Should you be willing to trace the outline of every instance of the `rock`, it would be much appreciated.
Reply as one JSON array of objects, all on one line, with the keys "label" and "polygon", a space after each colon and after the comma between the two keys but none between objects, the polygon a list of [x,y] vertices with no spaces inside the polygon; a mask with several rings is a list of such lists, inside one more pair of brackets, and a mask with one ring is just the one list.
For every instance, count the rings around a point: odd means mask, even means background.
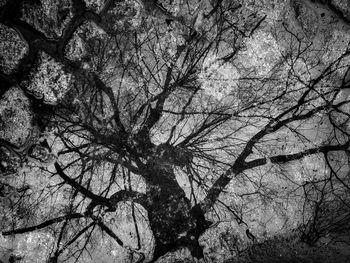
[{"label": "rock", "polygon": [[344,18],[350,21],[350,2],[347,0],[331,0],[331,6],[332,4],[334,8],[342,14]]},{"label": "rock", "polygon": [[26,86],[28,91],[38,99],[42,98],[46,104],[51,104],[55,105],[66,93],[69,89],[69,85],[71,81],[71,75],[65,73],[61,64],[57,62],[46,54],[42,52],[39,56],[36,67],[34,67],[30,73],[30,81],[25,81],[21,84]]},{"label": "rock", "polygon": [[56,1],[50,0],[41,0],[31,1],[27,0],[22,2],[22,15],[21,19],[34,27],[38,30],[45,34],[48,38],[56,38],[61,36],[64,29],[70,21],[73,16],[72,9],[72,5],[70,0],[62,0],[58,5]]},{"label": "rock", "polygon": [[65,56],[71,60],[78,61],[83,61],[88,63],[90,68],[92,67],[91,60],[98,60],[97,56],[99,55],[99,51],[104,43],[103,41],[107,36],[105,32],[93,22],[87,22],[82,25],[74,32],[73,36],[68,43],[65,49]]},{"label": "rock", "polygon": [[23,145],[30,134],[31,126],[32,114],[30,108],[29,101],[21,90],[17,87],[13,87],[8,90],[0,101],[0,138],[8,141],[14,144],[19,147]]},{"label": "rock", "polygon": [[95,12],[100,12],[102,9],[106,1],[102,0],[84,0],[85,3],[88,9],[90,9]]},{"label": "rock", "polygon": [[102,26],[104,30],[108,33],[113,34],[121,30],[134,30],[140,27],[142,23],[142,5],[135,1],[124,1],[122,2],[117,2],[115,6],[106,12],[102,17]]},{"label": "rock", "polygon": [[294,0],[296,1],[292,1],[292,7],[294,11],[295,15],[295,17],[299,23],[303,30],[306,36],[310,37],[308,38],[313,38],[316,34],[318,30],[318,17],[316,12],[309,6],[307,1]]},{"label": "rock", "polygon": [[0,24],[0,71],[4,72],[5,74],[9,74],[13,72],[17,66],[19,62],[27,52],[28,50],[26,43],[22,40],[16,31],[10,28]]}]

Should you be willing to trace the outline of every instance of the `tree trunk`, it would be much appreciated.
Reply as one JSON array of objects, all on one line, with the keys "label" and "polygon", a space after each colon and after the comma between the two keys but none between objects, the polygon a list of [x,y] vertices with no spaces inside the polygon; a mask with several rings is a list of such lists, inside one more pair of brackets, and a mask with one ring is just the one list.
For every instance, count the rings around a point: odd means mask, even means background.
[{"label": "tree trunk", "polygon": [[197,231],[204,226],[198,218],[204,218],[204,214],[199,211],[193,212],[189,199],[185,196],[185,192],[176,181],[174,172],[170,165],[156,164],[148,168],[148,184],[147,195],[149,199],[148,215],[151,229],[154,235],[155,241],[155,246],[153,260],[154,262],[160,257],[168,252],[173,251],[180,247],[188,247],[194,257],[203,258],[203,252],[198,242],[198,237],[204,231]]}]

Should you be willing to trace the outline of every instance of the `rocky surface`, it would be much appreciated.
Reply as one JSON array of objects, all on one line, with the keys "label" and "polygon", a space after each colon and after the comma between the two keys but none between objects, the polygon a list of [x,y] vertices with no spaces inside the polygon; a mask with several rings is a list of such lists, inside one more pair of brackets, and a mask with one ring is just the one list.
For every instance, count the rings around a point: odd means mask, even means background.
[{"label": "rocky surface", "polygon": [[14,30],[4,25],[0,24],[0,70],[4,72],[5,74],[9,74],[13,72],[16,68],[18,64],[23,57],[27,52],[28,50],[26,42],[22,40],[19,34]]},{"label": "rocky surface", "polygon": [[28,91],[37,99],[43,99],[46,104],[57,104],[58,102],[65,94],[69,89],[71,80],[71,76],[65,72],[61,64],[57,63],[54,59],[50,58],[46,53],[40,53],[36,62],[37,66],[33,68],[30,74],[29,80],[24,82],[22,85],[26,86]]},{"label": "rocky surface", "polygon": [[56,2],[51,0],[39,0],[37,1],[23,1],[22,6],[22,20],[33,26],[38,30],[45,34],[48,38],[56,38],[61,36],[65,27],[72,17],[72,5],[70,0],[66,0],[60,1],[60,5]]},{"label": "rocky surface", "polygon": [[0,138],[7,140],[16,145],[20,147],[24,144],[27,138],[30,134],[31,128],[32,128],[31,124],[32,116],[30,108],[29,101],[24,94],[19,88],[13,87],[5,93],[3,97],[0,102]]}]

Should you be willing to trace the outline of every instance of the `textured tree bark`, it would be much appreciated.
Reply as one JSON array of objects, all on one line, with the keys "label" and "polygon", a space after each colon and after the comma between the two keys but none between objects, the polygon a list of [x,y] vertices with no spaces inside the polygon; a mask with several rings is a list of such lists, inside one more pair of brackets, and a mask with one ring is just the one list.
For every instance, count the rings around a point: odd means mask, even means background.
[{"label": "textured tree bark", "polygon": [[194,257],[203,258],[203,252],[198,242],[199,236],[207,227],[203,212],[196,207],[196,209],[191,209],[191,204],[184,191],[176,181],[174,172],[170,165],[163,163],[152,164],[147,169],[147,174],[148,184],[147,195],[149,199],[148,215],[151,229],[155,238],[154,261],[163,255],[180,247],[187,247],[191,252]]}]

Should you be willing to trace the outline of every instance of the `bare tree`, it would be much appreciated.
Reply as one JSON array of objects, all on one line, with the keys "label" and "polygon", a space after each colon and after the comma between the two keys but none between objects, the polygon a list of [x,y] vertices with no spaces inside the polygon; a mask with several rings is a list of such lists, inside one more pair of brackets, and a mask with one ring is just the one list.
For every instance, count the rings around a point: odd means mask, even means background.
[{"label": "bare tree", "polygon": [[[313,61],[308,52],[312,47],[286,28],[288,35],[294,44],[264,77],[241,65],[241,78],[224,83],[230,90],[222,100],[209,95],[205,85],[217,85],[215,78],[203,77],[209,59],[218,65],[235,64],[236,56],[243,44],[243,39],[252,35],[266,18],[254,15],[246,21],[237,21],[241,4],[229,1],[208,1],[208,11],[195,21],[191,21],[192,9],[188,8],[188,16],[172,14],[165,6],[158,6],[156,1],[143,1],[147,12],[154,7],[159,11],[145,16],[138,28],[119,28],[116,22],[128,19],[112,12],[123,6],[123,1],[107,1],[99,13],[92,11],[80,0],[72,0],[72,17],[59,37],[52,39],[19,18],[21,1],[13,0],[1,7],[1,22],[17,31],[30,46],[16,74],[0,76],[9,82],[19,85],[29,97],[40,120],[47,119],[42,126],[51,128],[54,134],[53,142],[44,146],[49,150],[55,149],[59,152],[53,169],[42,169],[40,176],[62,180],[48,186],[32,207],[40,207],[46,197],[66,192],[65,205],[53,207],[50,217],[42,217],[40,223],[1,230],[4,237],[50,228],[55,240],[50,262],[57,262],[62,255],[78,260],[83,253],[88,253],[97,232],[105,234],[121,246],[127,248],[126,244],[105,220],[107,214],[117,213],[123,203],[129,206],[130,221],[134,225],[136,245],[130,254],[134,261],[145,261],[139,227],[142,222],[147,222],[153,235],[154,250],[150,262],[154,262],[167,253],[186,246],[197,259],[204,258],[203,249],[199,242],[201,235],[212,226],[214,218],[210,213],[230,212],[241,223],[244,216],[224,202],[229,184],[240,175],[248,177],[266,167],[278,167],[314,155],[321,156],[331,170],[328,181],[305,183],[306,198],[315,195],[314,215],[319,214],[324,200],[325,187],[331,187],[334,193],[337,184],[345,193],[339,193],[344,204],[338,203],[348,212],[346,198],[349,186],[329,156],[346,154],[349,148],[348,114],[344,109],[350,101],[337,99],[342,90],[348,87],[349,83],[346,59],[350,54],[349,50],[317,72],[312,71],[319,65],[317,60]],[[28,69],[41,51],[58,62],[74,78],[66,95],[55,105],[47,105],[44,100],[32,95],[22,83],[30,75]],[[67,58],[67,48],[77,32],[84,41],[88,55],[80,59]],[[312,141],[304,130],[328,120],[331,128],[321,141]],[[105,33],[97,37],[84,30],[86,23],[93,23],[103,29]],[[254,186],[260,197],[273,198],[273,193],[261,183]],[[316,215],[310,229],[322,225],[322,229],[329,227]],[[23,155],[18,147],[2,140],[1,145]],[[27,145],[24,155],[35,157],[28,149],[34,145]],[[293,150],[285,151],[283,147],[293,145]],[[291,136],[285,141],[278,141],[282,136]],[[248,237],[254,241],[254,236],[247,230]],[[205,19],[198,29],[198,19]],[[180,30],[171,37],[171,30]],[[341,226],[338,221],[332,227]],[[344,159],[343,166],[349,162]]]}]

